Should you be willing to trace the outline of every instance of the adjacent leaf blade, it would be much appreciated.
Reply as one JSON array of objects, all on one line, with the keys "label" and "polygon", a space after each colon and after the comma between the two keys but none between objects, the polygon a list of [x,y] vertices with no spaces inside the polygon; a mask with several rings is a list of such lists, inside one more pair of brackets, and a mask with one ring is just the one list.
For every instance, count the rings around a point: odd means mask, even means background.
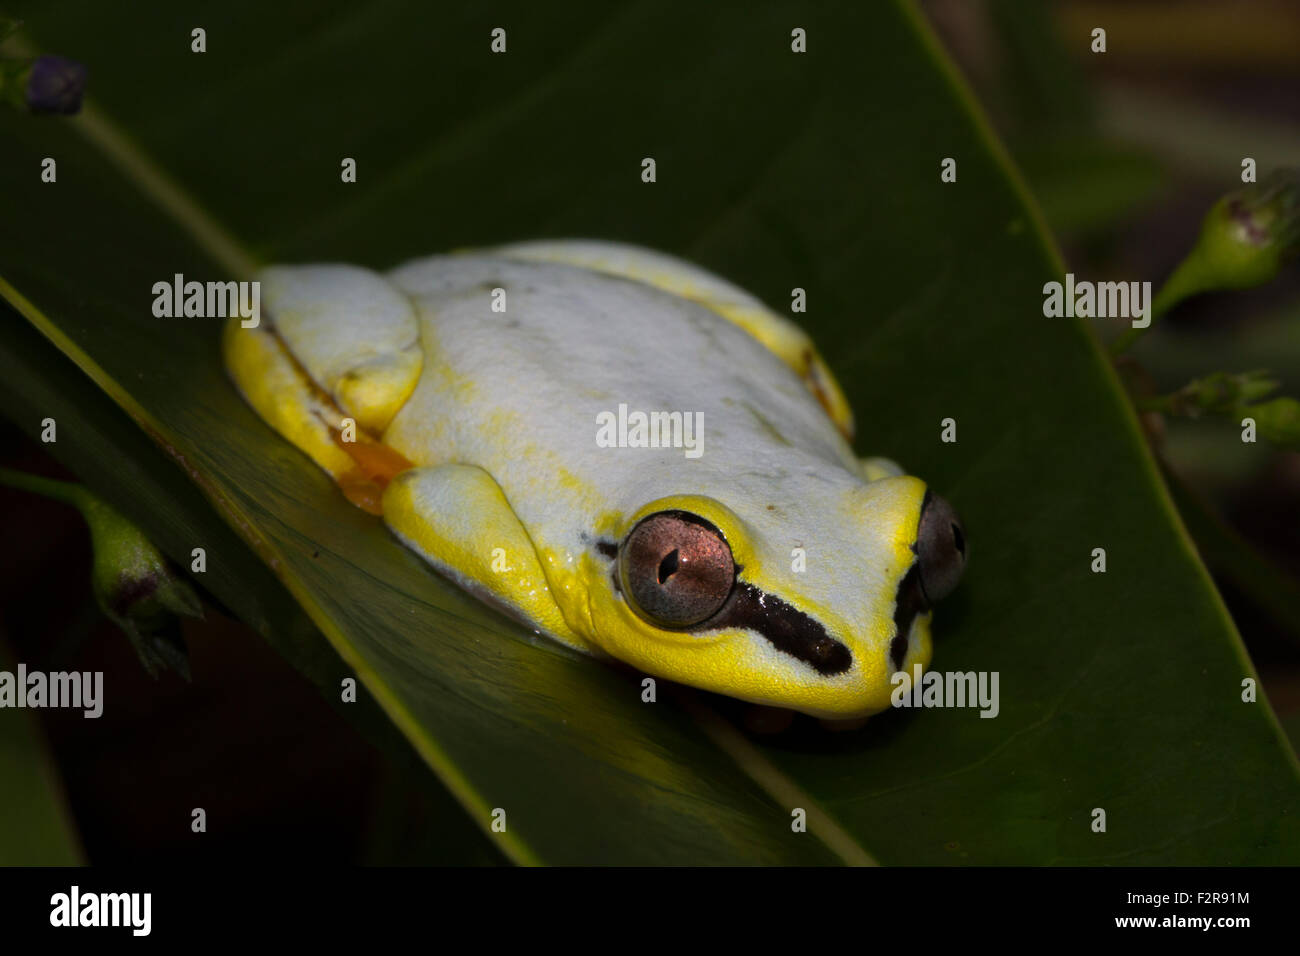
[{"label": "adjacent leaf blade", "polygon": [[[0,710],[0,805],[5,809],[0,818],[0,866],[77,865],[83,862],[79,838],[68,810],[56,767],[46,749],[33,715],[21,710]],[[0,644],[0,668],[14,674],[15,662],[5,645]]]}]

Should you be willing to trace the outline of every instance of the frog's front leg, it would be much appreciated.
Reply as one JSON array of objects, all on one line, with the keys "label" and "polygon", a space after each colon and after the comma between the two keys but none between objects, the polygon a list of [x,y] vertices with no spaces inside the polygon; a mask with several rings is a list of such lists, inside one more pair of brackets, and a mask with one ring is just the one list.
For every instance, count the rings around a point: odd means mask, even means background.
[{"label": "frog's front leg", "polygon": [[403,542],[472,593],[490,600],[525,622],[578,649],[590,652],[591,648],[566,622],[551,592],[531,538],[515,514],[499,485],[486,470],[474,465],[448,464],[412,468],[394,477],[384,493],[382,503],[383,519]]}]

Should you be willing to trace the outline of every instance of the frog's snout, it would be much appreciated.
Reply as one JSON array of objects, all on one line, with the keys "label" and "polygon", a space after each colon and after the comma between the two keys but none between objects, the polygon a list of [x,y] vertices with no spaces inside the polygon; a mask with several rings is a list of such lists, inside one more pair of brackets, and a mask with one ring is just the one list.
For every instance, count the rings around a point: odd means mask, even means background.
[{"label": "frog's snout", "polygon": [[956,587],[964,571],[967,559],[967,540],[960,520],[946,499],[927,491],[922,506],[915,546],[920,587],[927,605],[931,605],[949,595]]}]

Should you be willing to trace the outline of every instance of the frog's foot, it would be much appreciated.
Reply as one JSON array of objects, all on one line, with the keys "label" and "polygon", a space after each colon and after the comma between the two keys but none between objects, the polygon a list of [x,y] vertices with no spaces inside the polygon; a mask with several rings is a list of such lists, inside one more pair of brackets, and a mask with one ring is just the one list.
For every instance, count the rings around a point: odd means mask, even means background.
[{"label": "frog's foot", "polygon": [[223,345],[226,366],[246,399],[270,425],[334,477],[348,498],[363,509],[380,515],[380,499],[389,480],[412,464],[380,441],[380,435],[414,390],[423,362],[416,316],[408,299],[376,272],[350,266],[268,267],[260,274],[268,315],[258,327],[244,328],[234,319],[225,326]]},{"label": "frog's foot", "polygon": [[399,539],[464,588],[519,619],[576,648],[590,652],[590,646],[569,627],[555,602],[532,541],[495,480],[483,469],[475,465],[451,464],[407,469],[393,478],[382,498],[383,517]]},{"label": "frog's foot", "polygon": [[892,459],[877,456],[859,459],[859,465],[864,479],[870,482],[884,478],[902,476],[906,474],[905,470]]}]

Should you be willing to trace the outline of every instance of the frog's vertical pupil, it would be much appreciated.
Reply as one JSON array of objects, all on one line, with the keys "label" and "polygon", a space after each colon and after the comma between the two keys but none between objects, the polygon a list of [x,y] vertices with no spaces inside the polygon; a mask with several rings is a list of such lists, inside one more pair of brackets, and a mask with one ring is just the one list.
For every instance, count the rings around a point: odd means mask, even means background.
[{"label": "frog's vertical pupil", "polygon": [[658,580],[661,585],[678,570],[678,563],[679,549],[674,549],[660,562],[658,573]]},{"label": "frog's vertical pupil", "polygon": [[965,555],[965,543],[962,531],[958,524],[952,523],[951,528],[955,545],[958,552]]}]

